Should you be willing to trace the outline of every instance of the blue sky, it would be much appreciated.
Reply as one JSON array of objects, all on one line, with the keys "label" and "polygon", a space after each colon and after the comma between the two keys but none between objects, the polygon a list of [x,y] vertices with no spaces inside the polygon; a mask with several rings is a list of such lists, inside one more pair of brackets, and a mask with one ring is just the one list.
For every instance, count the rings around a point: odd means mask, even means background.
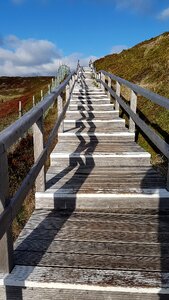
[{"label": "blue sky", "polygon": [[113,52],[118,52],[123,49],[134,45],[144,40],[160,34],[169,30],[169,0],[63,0],[0,0],[0,75],[54,74],[59,64],[64,63],[68,64],[73,68],[80,57],[82,64],[86,64],[90,57],[100,57]]}]

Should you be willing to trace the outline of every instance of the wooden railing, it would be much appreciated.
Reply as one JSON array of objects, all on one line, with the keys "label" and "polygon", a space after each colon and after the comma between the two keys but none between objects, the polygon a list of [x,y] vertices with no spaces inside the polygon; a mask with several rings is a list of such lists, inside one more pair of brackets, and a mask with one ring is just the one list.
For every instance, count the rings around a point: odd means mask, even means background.
[{"label": "wooden railing", "polygon": [[[63,120],[69,104],[71,94],[79,72],[79,64],[77,70],[77,71],[70,74],[63,83],[62,83],[56,88],[52,90],[50,94],[45,97],[39,104],[6,129],[0,134],[0,272],[9,273],[13,267],[13,247],[11,226],[14,219],[20,210],[24,200],[33,186],[36,185],[36,191],[41,192],[45,191],[45,178],[44,165],[51,152],[51,147],[56,137],[59,130],[63,130]],[[31,127],[33,130],[34,158],[34,164],[12,199],[9,199],[9,185],[8,162],[8,149],[20,139]],[[43,123],[45,112],[58,100],[58,117],[45,145],[44,144],[44,125]],[[63,94],[66,94],[66,103],[63,108]]]},{"label": "wooden railing", "polygon": [[[120,107],[126,112],[129,117],[129,131],[133,133],[135,132],[135,126],[137,125],[148,138],[160,151],[167,158],[168,162],[168,169],[166,187],[169,191],[169,144],[164,140],[149,126],[141,119],[137,113],[137,96],[140,95],[151,101],[156,104],[169,110],[169,99],[166,98],[154,93],[139,86],[117,76],[109,73],[102,70],[97,73],[95,69],[92,65],[92,69],[97,82],[99,82],[110,96],[115,99],[115,108],[118,112]],[[131,90],[130,102],[130,106],[122,99],[121,94],[121,84]],[[115,82],[116,89],[112,89],[112,82]]]}]

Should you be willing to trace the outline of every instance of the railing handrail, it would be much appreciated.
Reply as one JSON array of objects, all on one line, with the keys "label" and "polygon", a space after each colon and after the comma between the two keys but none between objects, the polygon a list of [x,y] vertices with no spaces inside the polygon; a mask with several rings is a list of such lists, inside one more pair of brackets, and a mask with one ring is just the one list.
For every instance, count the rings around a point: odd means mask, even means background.
[{"label": "railing handrail", "polygon": [[[135,126],[137,125],[144,133],[148,138],[163,154],[168,160],[168,165],[167,180],[166,187],[169,191],[169,144],[160,136],[149,126],[145,122],[145,121],[141,119],[137,113],[137,96],[138,94],[142,96],[156,104],[169,110],[169,99],[154,93],[124,79],[113,74],[111,74],[103,70],[96,72],[95,68],[93,68],[93,72],[95,75],[97,82],[103,85],[104,89],[109,93],[109,95],[115,99],[115,109],[119,112],[119,106],[123,108],[129,117],[129,131],[135,134]],[[131,90],[130,106],[125,102],[121,96],[121,85],[123,85]],[[116,89],[115,92],[112,88],[112,81],[116,81]],[[108,79],[108,85],[106,82],[106,76]]]},{"label": "railing handrail", "polygon": [[169,109],[169,99],[165,97],[159,95],[149,90],[135,84],[130,82],[129,81],[115,75],[107,72],[103,70],[101,70],[97,73],[102,73],[106,76],[110,77],[111,79],[120,83],[126,86],[132,90],[136,93],[144,97],[161,106],[167,109]]},{"label": "railing handrail", "polygon": [[[25,198],[36,181],[36,190],[41,192],[45,190],[45,179],[44,166],[48,156],[51,152],[51,147],[60,128],[69,105],[72,92],[79,73],[80,66],[78,64],[77,70],[73,72],[56,88],[32,109],[19,119],[0,133],[0,271],[9,272],[13,266],[13,262],[12,258],[13,254],[13,245],[11,231],[9,229],[14,219],[20,210],[20,209]],[[7,154],[9,148],[14,144],[33,126],[34,154],[35,162],[13,197],[8,202],[9,194],[9,185],[8,162]],[[58,117],[45,145],[44,144],[43,120],[45,116],[45,113],[57,99],[59,104],[58,113]],[[66,97],[66,103],[63,108],[62,92],[65,91]],[[6,234],[6,237],[2,237]]]}]

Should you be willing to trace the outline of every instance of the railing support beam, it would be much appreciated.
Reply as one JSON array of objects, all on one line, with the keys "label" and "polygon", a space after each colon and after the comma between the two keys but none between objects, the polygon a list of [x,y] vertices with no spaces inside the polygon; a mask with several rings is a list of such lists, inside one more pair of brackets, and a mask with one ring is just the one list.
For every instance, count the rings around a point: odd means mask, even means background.
[{"label": "railing support beam", "polygon": [[[116,81],[116,94],[119,98],[121,94],[121,86],[118,81],[117,83]],[[115,110],[119,111],[119,104],[117,100],[115,102]]]},{"label": "railing support beam", "polygon": [[[137,94],[133,91],[131,91],[131,94],[130,107],[133,112],[136,113],[137,107]],[[129,123],[129,130],[131,133],[135,133],[135,123],[131,117],[130,116]]]},{"label": "railing support beam", "polygon": [[[43,120],[43,114],[39,119],[33,126],[33,132],[34,150],[34,160],[36,161],[42,152],[44,148],[44,137]],[[45,173],[44,168],[43,166],[36,180],[36,192],[44,192],[45,190]]]},{"label": "railing support beam", "polygon": [[[59,94],[58,99],[58,117],[59,117],[63,110],[63,100],[61,96]],[[64,121],[62,121],[59,128],[58,132],[62,133],[64,129],[63,122]]]},{"label": "railing support beam", "polygon": [[[105,84],[105,76],[102,72],[101,75],[101,79]],[[105,89],[104,85],[101,85],[101,87],[106,93],[106,87]]]},{"label": "railing support beam", "polygon": [[166,189],[169,191],[169,158],[168,160],[168,164],[167,177]]},{"label": "railing support beam", "polygon": [[[13,254],[13,246],[12,233],[11,226],[0,241],[0,272],[3,273],[9,273],[12,269],[14,265]],[[0,215],[4,210],[4,208],[8,205],[9,191],[9,180],[8,167],[8,163],[7,152],[5,151],[0,157]]]},{"label": "railing support beam", "polygon": [[[110,77],[108,77],[108,85],[111,90],[112,82],[112,81]],[[112,98],[110,92],[108,92],[108,95],[110,99],[110,102]]]}]

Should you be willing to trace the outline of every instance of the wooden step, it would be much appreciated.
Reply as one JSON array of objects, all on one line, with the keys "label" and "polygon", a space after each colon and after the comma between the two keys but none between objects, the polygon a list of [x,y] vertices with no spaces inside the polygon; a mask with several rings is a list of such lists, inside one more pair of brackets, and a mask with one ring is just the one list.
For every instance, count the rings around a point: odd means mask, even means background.
[{"label": "wooden step", "polygon": [[[87,269],[69,268],[46,267],[32,266],[22,266],[16,265],[13,271],[7,278],[3,276],[0,282],[0,300],[6,299],[7,294],[9,299],[15,300],[19,300],[21,294],[23,300],[30,300],[34,299],[39,300],[49,300],[53,299],[58,300],[67,300],[71,299],[76,300],[84,300],[88,299],[93,300],[108,300],[106,299],[117,300],[167,300],[169,296],[168,280],[169,274],[166,272],[163,273],[159,272],[153,273],[149,271],[142,272],[136,271],[104,270]],[[126,285],[126,280],[129,285]]]},{"label": "wooden step", "polygon": [[76,132],[72,132],[72,130],[68,132],[60,133],[58,135],[59,141],[72,142],[70,141],[89,142],[106,142],[127,141],[129,142],[134,141],[135,137],[135,135],[136,134],[125,131],[125,132],[118,131],[120,132],[109,133],[97,132],[98,133],[92,132],[89,133],[77,132],[77,130],[76,128]]},{"label": "wooden step", "polygon": [[40,208],[47,207],[51,209],[84,209],[105,210],[109,211],[115,208],[140,208],[144,207],[150,209],[151,207],[158,209],[160,205],[165,207],[169,206],[167,199],[169,194],[165,189],[165,181],[163,177],[150,167],[125,167],[121,168],[115,167],[88,167],[82,166],[52,167],[49,170],[47,174],[47,189],[45,193],[36,194],[36,208]]},{"label": "wooden step", "polygon": [[90,121],[86,122],[82,121],[72,122],[65,122],[64,120],[64,133],[74,131],[78,133],[79,132],[83,132],[85,129],[85,131],[90,133],[95,132],[97,133],[97,131],[100,132],[109,132],[111,133],[115,131],[117,132],[122,131],[122,132],[126,130],[124,122],[115,121],[113,122],[104,122],[106,123],[100,122]]},{"label": "wooden step", "polygon": [[112,166],[110,167],[116,166],[120,167],[127,166],[146,166],[151,163],[150,162],[150,157],[151,157],[149,153],[142,152],[134,152],[114,153],[110,153],[108,154],[103,152],[97,153],[95,150],[94,153],[85,154],[81,154],[82,153],[77,151],[73,153],[68,153],[53,152],[50,156],[51,166],[64,166],[71,165],[71,166],[75,165],[96,166]]},{"label": "wooden step", "polygon": [[[164,227],[159,227],[161,220],[158,221],[157,214],[152,223],[140,209],[140,214],[136,217],[131,214],[94,213],[80,212],[59,212],[53,211],[35,210],[35,211],[22,232],[15,246],[15,260],[16,264],[21,265],[56,267],[78,268],[80,266],[85,269],[114,270],[120,270],[122,266],[123,271],[153,271],[151,270],[161,271],[161,248],[163,248],[163,260],[167,262],[169,258],[168,252],[169,238],[168,230],[169,222],[168,216],[165,220]],[[169,271],[169,266],[167,264],[163,270],[165,272]],[[91,255],[93,255],[93,260],[89,260]],[[122,219],[123,221],[119,227],[118,227]],[[154,264],[150,264],[153,259]],[[122,256],[121,260],[118,259]]]},{"label": "wooden step", "polygon": [[72,96],[85,97],[83,96],[94,97],[96,96],[97,97],[103,96],[101,97],[107,97],[107,95],[103,90],[101,91],[96,91],[98,90],[92,91],[87,91],[83,90],[79,89],[81,90],[74,90],[74,93],[73,91]]},{"label": "wooden step", "polygon": [[82,112],[75,110],[77,111],[69,111],[69,109],[66,113],[66,118],[70,119],[83,120],[92,120],[97,119],[108,120],[115,119],[119,117],[119,111],[112,111],[104,112],[100,111],[90,112],[82,111]]},{"label": "wooden step", "polygon": [[71,105],[88,105],[92,104],[91,105],[110,104],[110,100],[106,99],[75,99],[77,100],[73,99],[70,102]]},{"label": "wooden step", "polygon": [[112,104],[87,104],[89,105],[84,104],[76,105],[70,104],[68,109],[71,111],[79,110],[80,111],[103,111],[101,112],[105,111],[108,112],[113,110],[114,109],[114,105]]},{"label": "wooden step", "polygon": [[91,96],[87,95],[82,95],[78,94],[80,95],[72,95],[71,98],[70,102],[75,101],[95,101],[99,103],[102,101],[106,101],[103,103],[110,103],[110,98],[108,98],[108,96],[103,94],[101,95],[95,95]]},{"label": "wooden step", "polygon": [[108,120],[103,120],[95,119],[92,121],[81,120],[77,120],[65,119],[64,122],[64,130],[70,130],[74,128],[84,127],[89,128],[90,128],[94,127],[99,129],[99,132],[101,127],[104,132],[104,128],[112,128],[113,130],[114,126],[116,129],[117,127],[122,129],[123,128],[125,127],[125,120],[120,118],[116,119]]},{"label": "wooden step", "polygon": [[122,142],[116,142],[112,143],[111,141],[107,142],[98,143],[96,142],[86,142],[88,143],[81,141],[82,142],[76,141],[69,141],[69,145],[63,142],[59,142],[55,147],[53,151],[54,153],[56,152],[65,153],[69,152],[72,153],[79,152],[82,154],[89,154],[94,152],[95,151],[98,153],[103,153],[109,154],[113,152],[119,153],[119,154],[124,152],[146,153],[146,151],[134,142],[126,142],[120,141]]},{"label": "wooden step", "polygon": [[141,209],[143,207],[148,210],[163,208],[164,210],[169,209],[169,205],[168,201],[169,193],[164,189],[128,189],[128,191],[124,192],[124,189],[114,189],[108,191],[106,188],[102,189],[92,189],[91,193],[87,193],[83,190],[63,189],[59,189],[58,191],[50,189],[43,193],[36,193],[36,209],[43,209],[68,210],[72,211],[72,210],[99,211],[112,212],[115,208],[128,210],[133,208],[137,209]]},{"label": "wooden step", "polygon": [[133,214],[130,210],[126,213],[119,213],[77,212],[62,212],[39,210],[35,210],[27,224],[18,239],[15,245],[15,259],[16,265],[10,275],[1,275],[0,280],[0,299],[7,295],[9,299],[18,300],[22,291],[22,299],[56,299],[61,300],[76,299],[83,298],[105,300],[110,299],[117,300],[142,300],[146,299],[150,300],[159,299],[166,300],[169,294],[169,270],[168,266],[169,254],[169,236],[168,232],[169,220],[169,214],[156,214],[152,215],[143,213],[145,212],[141,208],[138,214]]}]

